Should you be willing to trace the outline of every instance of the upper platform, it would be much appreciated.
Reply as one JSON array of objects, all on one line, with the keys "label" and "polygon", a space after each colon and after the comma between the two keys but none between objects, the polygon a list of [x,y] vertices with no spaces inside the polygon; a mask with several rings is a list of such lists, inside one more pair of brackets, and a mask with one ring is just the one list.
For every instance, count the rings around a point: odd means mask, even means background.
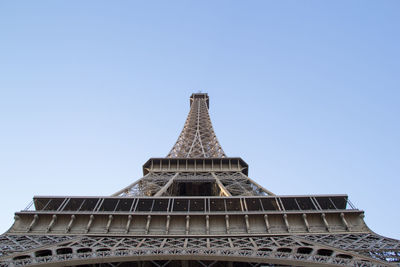
[{"label": "upper platform", "polygon": [[207,93],[193,93],[190,98],[190,106],[192,106],[192,103],[197,100],[200,99],[204,100],[206,102],[208,110],[209,108],[209,98]]},{"label": "upper platform", "polygon": [[150,158],[143,166],[143,174],[146,175],[150,172],[158,172],[162,171],[167,172],[214,172],[219,171],[230,172],[234,171],[237,172],[241,172],[245,175],[248,175],[248,164],[241,158],[236,157],[234,158]]}]

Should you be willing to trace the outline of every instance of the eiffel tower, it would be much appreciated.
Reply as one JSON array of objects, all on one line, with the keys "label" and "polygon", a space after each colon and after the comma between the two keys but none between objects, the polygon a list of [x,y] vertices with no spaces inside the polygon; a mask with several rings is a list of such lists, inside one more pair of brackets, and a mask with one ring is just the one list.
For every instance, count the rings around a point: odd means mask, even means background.
[{"label": "eiffel tower", "polygon": [[203,93],[195,93],[190,98],[190,111],[178,140],[165,158],[151,158],[143,166],[143,177],[111,196],[93,197],[53,196],[36,196],[28,208],[15,213],[15,221],[9,230],[0,237],[0,267],[17,266],[127,266],[286,266],[400,266],[400,241],[380,236],[369,229],[363,220],[364,212],[354,207],[346,195],[301,195],[293,196],[275,195],[248,177],[248,164],[239,157],[227,157],[218,141],[213,129],[209,115],[209,96]]}]

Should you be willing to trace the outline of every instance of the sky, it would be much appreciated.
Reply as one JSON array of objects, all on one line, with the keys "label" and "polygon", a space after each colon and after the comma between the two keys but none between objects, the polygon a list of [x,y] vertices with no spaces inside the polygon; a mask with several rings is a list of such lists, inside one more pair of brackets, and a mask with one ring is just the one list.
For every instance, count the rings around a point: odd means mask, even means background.
[{"label": "sky", "polygon": [[207,92],[210,97],[210,115],[218,138],[226,154],[232,157],[242,157],[249,165],[249,176],[269,190],[279,195],[326,194],[347,194],[356,207],[365,211],[365,221],[371,229],[379,234],[400,239],[399,223],[400,121],[400,1],[394,1],[163,1],[98,1],[0,1],[0,232],[4,232],[12,225],[14,212],[24,209],[35,195],[109,196],[141,177],[143,164],[151,157],[165,157],[172,147],[181,131],[189,109],[189,96],[194,92]]}]

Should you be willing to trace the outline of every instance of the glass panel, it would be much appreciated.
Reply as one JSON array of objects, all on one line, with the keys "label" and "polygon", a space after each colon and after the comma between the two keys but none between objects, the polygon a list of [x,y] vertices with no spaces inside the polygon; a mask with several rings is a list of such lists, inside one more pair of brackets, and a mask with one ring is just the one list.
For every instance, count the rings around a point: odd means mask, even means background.
[{"label": "glass panel", "polygon": [[228,199],[226,200],[227,210],[230,211],[241,211],[240,199]]},{"label": "glass panel", "polygon": [[315,210],[317,209],[310,198],[308,197],[297,197],[296,200],[301,210]]},{"label": "glass panel", "polygon": [[167,211],[168,207],[169,199],[155,199],[154,201],[153,211]]},{"label": "glass panel", "polygon": [[130,211],[131,205],[132,207],[133,199],[120,199],[120,200],[117,206],[116,211],[126,212]]},{"label": "glass panel", "polygon": [[245,199],[248,211],[262,211],[262,207],[260,202],[258,198],[247,198]]},{"label": "glass panel", "polygon": [[262,198],[261,201],[264,208],[264,210],[268,211],[268,210],[272,211],[276,211],[279,210],[279,209],[276,202],[275,198]]},{"label": "glass panel", "polygon": [[139,199],[138,205],[137,206],[136,211],[150,211],[153,203],[153,200],[151,199]]},{"label": "glass panel", "polygon": [[189,200],[185,199],[175,199],[174,202],[173,211],[187,211],[188,209]]},{"label": "glass panel", "polygon": [[219,211],[223,211],[224,213],[225,209],[225,206],[224,199],[210,199],[210,211],[218,212]]},{"label": "glass panel", "polygon": [[118,203],[118,199],[104,199],[104,200],[99,210],[100,211],[114,211]]},{"label": "glass panel", "polygon": [[77,198],[71,198],[68,202],[66,206],[64,207],[63,211],[78,211],[78,210],[82,204],[85,199]]},{"label": "glass panel", "polygon": [[297,204],[295,200],[295,198],[281,198],[281,200],[285,210],[299,210],[299,206]]},{"label": "glass panel", "polygon": [[191,199],[190,202],[190,211],[204,211],[204,199]]}]

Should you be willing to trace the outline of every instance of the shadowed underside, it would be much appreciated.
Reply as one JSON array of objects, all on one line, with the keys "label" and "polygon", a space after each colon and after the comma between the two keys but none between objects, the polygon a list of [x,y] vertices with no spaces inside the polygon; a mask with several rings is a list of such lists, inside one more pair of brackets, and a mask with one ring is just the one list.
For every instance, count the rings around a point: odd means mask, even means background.
[{"label": "shadowed underside", "polygon": [[397,266],[400,261],[400,241],[377,235],[368,228],[363,219],[364,212],[354,207],[345,195],[327,195],[283,196],[275,195],[248,177],[248,165],[240,158],[226,156],[215,135],[208,112],[209,99],[207,94],[193,94],[190,98],[190,111],[178,140],[165,158],[151,158],[143,165],[143,177],[109,197],[36,196],[29,208],[15,213],[15,221],[12,227],[0,237],[0,267],[17,266],[142,266],[192,266],[355,266],[359,267],[380,266]]}]

